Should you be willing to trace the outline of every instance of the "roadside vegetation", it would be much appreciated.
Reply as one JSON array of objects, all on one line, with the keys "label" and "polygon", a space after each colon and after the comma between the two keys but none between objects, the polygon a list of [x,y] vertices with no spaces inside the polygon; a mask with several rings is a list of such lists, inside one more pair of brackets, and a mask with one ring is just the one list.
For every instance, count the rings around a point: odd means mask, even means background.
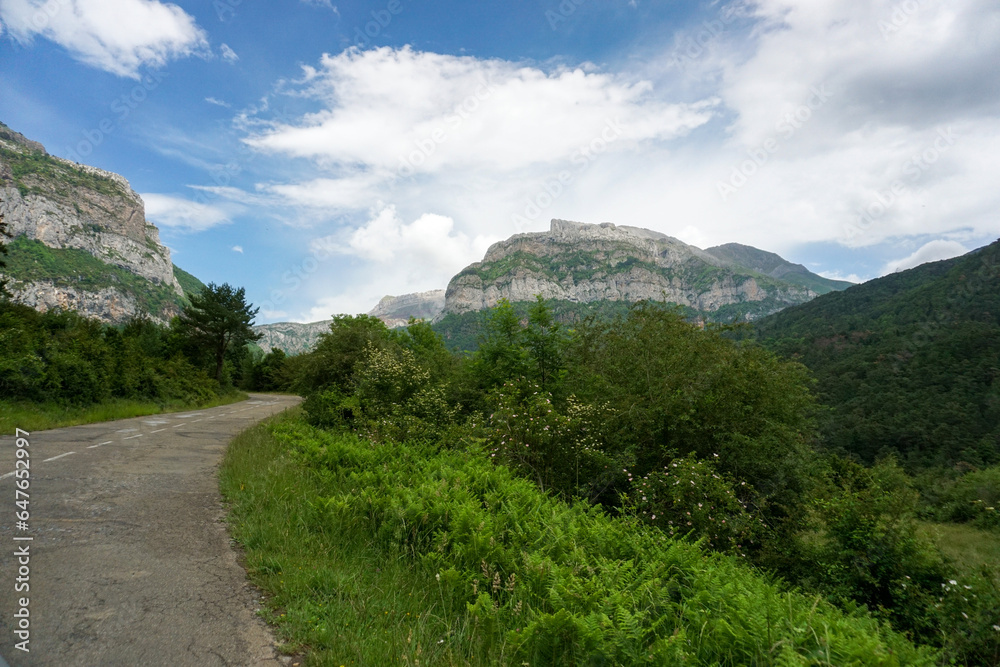
[{"label": "roadside vegetation", "polygon": [[[234,445],[223,471],[223,489],[232,506],[233,533],[244,547],[250,575],[271,595],[268,613],[295,651],[307,651],[313,664],[674,664],[1000,664],[1000,596],[995,568],[956,560],[938,546],[916,483],[890,456],[868,464],[818,447],[823,409],[814,400],[808,370],[751,342],[732,341],[726,327],[692,325],[670,307],[643,302],[612,318],[589,318],[565,328],[540,299],[524,317],[505,302],[487,314],[475,354],[454,354],[426,322],[392,332],[371,316],[337,317],[312,353],[289,358],[273,352],[248,363],[251,373],[306,396],[302,411],[247,434]],[[957,482],[948,495],[960,507],[981,487]]]},{"label": "roadside vegetation", "polygon": [[[245,320],[250,308],[242,303],[242,291],[225,286],[210,285],[183,311],[198,317],[208,313],[209,317],[185,322],[177,317],[169,328],[139,316],[119,327],[106,325],[71,312],[40,312],[0,297],[0,429],[11,433],[15,427],[32,430],[130,417],[166,411],[208,407],[244,399],[246,395],[239,389],[247,350],[244,343],[254,337]],[[214,348],[204,344],[209,338],[215,341]]]}]

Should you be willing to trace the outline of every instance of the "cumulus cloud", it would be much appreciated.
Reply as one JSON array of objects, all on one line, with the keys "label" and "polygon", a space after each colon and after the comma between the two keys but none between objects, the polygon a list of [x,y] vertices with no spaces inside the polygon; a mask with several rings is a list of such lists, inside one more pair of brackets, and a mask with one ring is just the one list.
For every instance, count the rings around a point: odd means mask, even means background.
[{"label": "cumulus cloud", "polygon": [[[649,227],[702,247],[733,241],[751,244],[804,262],[797,250],[833,244],[860,250],[867,262],[840,269],[851,279],[933,238],[970,248],[1000,235],[1000,193],[994,181],[1000,165],[1000,81],[991,70],[1000,59],[1000,5],[991,0],[955,0],[946,4],[893,0],[743,0],[712,6],[724,28],[709,31],[701,20],[660,43],[659,50],[619,65],[552,66],[385,48],[325,55],[280,90],[315,102],[319,110],[271,122],[252,112],[241,118],[248,145],[296,165],[257,189],[284,206],[317,212],[359,234],[354,244],[338,236],[339,247],[353,247],[353,258],[380,267],[377,246],[367,254],[363,242],[375,228],[363,212],[380,201],[395,205],[397,218],[415,222],[430,211],[451,220],[455,234],[503,238],[515,232],[542,230],[553,217]],[[706,38],[711,43],[688,52],[691,60],[678,67],[676,48]],[[402,275],[390,293],[416,289]],[[313,168],[304,178],[301,160]]]},{"label": "cumulus cloud", "polygon": [[958,242],[943,240],[935,240],[927,243],[910,255],[904,258],[888,262],[883,271],[883,275],[913,268],[925,263],[948,259],[968,253],[968,249]]},{"label": "cumulus cloud", "polygon": [[346,276],[346,284],[334,294],[319,294],[315,305],[302,319],[309,321],[329,318],[332,314],[368,312],[384,295],[443,288],[454,274],[472,262],[481,259],[487,248],[499,239],[487,236],[471,237],[455,229],[454,221],[448,217],[434,214],[424,214],[407,223],[394,206],[381,204],[370,212],[368,220],[360,226],[315,239],[312,243],[311,254],[322,262],[334,256],[349,257],[360,261],[356,275]]},{"label": "cumulus cloud", "polygon": [[487,169],[492,172],[514,172],[527,167],[568,163],[579,151],[604,134],[609,123],[618,128],[618,150],[637,143],[663,141],[681,136],[710,119],[712,101],[691,105],[669,103],[652,96],[649,82],[630,82],[611,75],[578,68],[547,71],[510,62],[418,52],[407,47],[398,50],[387,48],[365,51],[352,48],[337,55],[324,55],[317,68],[305,66],[301,93],[324,102],[326,109],[249,137],[247,142],[260,149],[289,156],[312,158],[329,167],[363,171],[383,179],[416,174],[438,174],[450,170]]},{"label": "cumulus cloud", "polygon": [[166,4],[153,0],[5,0],[0,6],[0,16],[10,34],[21,43],[28,44],[36,35],[50,40],[63,47],[75,58],[89,65],[124,77],[139,78],[139,69],[144,66],[158,67],[166,64],[169,60],[207,51],[207,39],[204,31],[189,14],[175,4]]},{"label": "cumulus cloud", "polygon": [[231,221],[231,214],[220,207],[191,201],[183,198],[170,195],[155,193],[145,193],[140,194],[145,204],[145,211],[148,218],[159,225],[187,231],[202,231],[218,225],[227,223]]},{"label": "cumulus cloud", "polygon": [[220,100],[214,97],[205,97],[205,101],[213,105],[228,108],[232,105],[222,100]]},{"label": "cumulus cloud", "polygon": [[232,251],[243,255],[244,251],[243,247],[239,245],[236,245],[231,248]]}]

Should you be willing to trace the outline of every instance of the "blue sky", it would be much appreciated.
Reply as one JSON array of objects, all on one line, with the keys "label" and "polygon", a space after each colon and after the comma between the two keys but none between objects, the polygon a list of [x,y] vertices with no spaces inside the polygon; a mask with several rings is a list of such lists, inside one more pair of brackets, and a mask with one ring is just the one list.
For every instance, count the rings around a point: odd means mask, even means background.
[{"label": "blue sky", "polygon": [[1000,7],[992,0],[775,0],[716,2],[589,0],[433,3],[419,0],[262,2],[250,0],[166,3],[148,0],[0,0],[0,119],[56,154],[123,174],[142,196],[177,264],[203,280],[244,285],[264,321],[324,319],[335,313],[368,311],[381,296],[445,287],[449,277],[511,233],[546,230],[551,218],[636,225],[658,230],[700,247],[735,241],[771,250],[827,276],[862,280],[985,245],[1000,236],[1000,76]]}]

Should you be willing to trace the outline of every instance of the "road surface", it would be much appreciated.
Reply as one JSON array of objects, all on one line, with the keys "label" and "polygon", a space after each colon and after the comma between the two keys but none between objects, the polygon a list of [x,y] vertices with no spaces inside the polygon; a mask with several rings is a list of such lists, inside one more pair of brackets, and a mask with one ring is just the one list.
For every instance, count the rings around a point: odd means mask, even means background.
[{"label": "road surface", "polygon": [[[248,401],[199,411],[159,415],[31,433],[19,447],[13,434],[0,434],[0,653],[10,666],[145,666],[284,665],[289,660],[277,657],[274,639],[255,613],[259,606],[258,595],[248,583],[226,531],[216,472],[231,437],[252,424],[298,403],[298,397],[253,394]],[[29,451],[28,503],[18,506],[15,466],[18,448]],[[29,653],[15,647],[24,637],[15,633],[26,621]],[[29,511],[26,531],[15,513]]]}]

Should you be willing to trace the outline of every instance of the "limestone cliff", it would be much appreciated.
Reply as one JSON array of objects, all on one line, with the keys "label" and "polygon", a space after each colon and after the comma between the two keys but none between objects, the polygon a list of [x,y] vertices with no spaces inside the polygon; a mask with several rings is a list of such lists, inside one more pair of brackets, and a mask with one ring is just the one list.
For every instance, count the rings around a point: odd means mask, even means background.
[{"label": "limestone cliff", "polygon": [[[549,232],[517,234],[490,247],[482,261],[470,265],[451,280],[446,292],[445,314],[458,314],[490,308],[503,298],[513,302],[531,301],[539,293],[545,298],[572,302],[662,300],[681,305],[715,320],[712,315],[753,319],[814,298],[821,291],[844,288],[802,269],[810,280],[789,281],[752,267],[744,266],[736,252],[707,252],[655,231],[607,223],[590,224],[553,219]],[[778,256],[745,246],[736,246],[747,250],[745,255],[760,259],[749,250],[796,268]]]},{"label": "limestone cliff", "polygon": [[380,301],[368,314],[379,318],[390,328],[395,328],[407,325],[410,318],[433,320],[441,314],[445,305],[445,290],[440,289],[397,296],[385,296]]},{"label": "limestone cliff", "polygon": [[175,276],[169,250],[160,243],[157,227],[146,222],[143,201],[122,176],[85,165],[79,165],[48,154],[40,143],[31,141],[0,123],[0,211],[7,224],[11,250],[8,272],[14,299],[44,311],[53,308],[74,309],[107,322],[120,322],[143,310],[155,319],[165,321],[178,312],[184,293]]}]

